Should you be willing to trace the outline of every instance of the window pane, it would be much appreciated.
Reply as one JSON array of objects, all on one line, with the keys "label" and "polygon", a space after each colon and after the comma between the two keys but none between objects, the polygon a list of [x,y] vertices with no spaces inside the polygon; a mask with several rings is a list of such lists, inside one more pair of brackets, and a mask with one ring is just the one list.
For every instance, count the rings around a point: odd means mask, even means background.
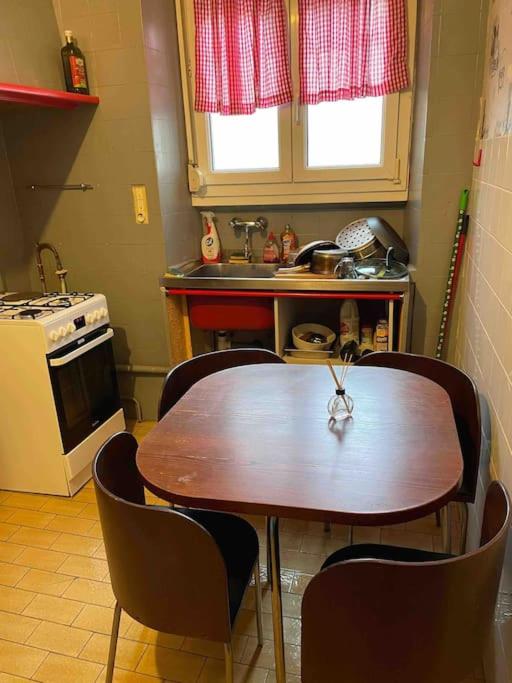
[{"label": "window pane", "polygon": [[278,108],[258,109],[253,115],[241,116],[222,116],[218,114],[210,114],[210,128],[212,159],[212,167],[214,171],[270,170],[279,168]]},{"label": "window pane", "polygon": [[329,102],[308,106],[307,117],[307,167],[320,167],[325,168],[381,165],[382,152],[383,97],[370,98]]}]

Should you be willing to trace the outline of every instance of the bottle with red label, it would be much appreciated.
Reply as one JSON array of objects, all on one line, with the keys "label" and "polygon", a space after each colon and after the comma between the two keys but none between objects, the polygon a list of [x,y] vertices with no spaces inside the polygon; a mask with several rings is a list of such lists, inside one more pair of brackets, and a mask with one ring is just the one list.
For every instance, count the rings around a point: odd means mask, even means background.
[{"label": "bottle with red label", "polygon": [[62,47],[61,52],[67,91],[82,94],[89,94],[89,90],[86,65],[85,58],[82,52],[74,42],[72,31],[66,29],[65,34],[66,44]]}]

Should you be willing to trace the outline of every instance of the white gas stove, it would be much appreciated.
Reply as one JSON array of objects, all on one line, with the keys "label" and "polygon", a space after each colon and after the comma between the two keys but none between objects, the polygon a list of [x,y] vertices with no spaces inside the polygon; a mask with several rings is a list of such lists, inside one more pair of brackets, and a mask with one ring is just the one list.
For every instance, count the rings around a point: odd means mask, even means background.
[{"label": "white gas stove", "polygon": [[106,299],[102,294],[72,292],[68,293],[14,293],[0,294],[0,355],[5,361],[2,368],[2,390],[0,394],[0,413],[3,417],[0,433],[0,488],[66,495],[74,494],[91,476],[90,465],[96,451],[109,436],[125,427],[119,396],[112,346],[113,331],[111,327]]}]

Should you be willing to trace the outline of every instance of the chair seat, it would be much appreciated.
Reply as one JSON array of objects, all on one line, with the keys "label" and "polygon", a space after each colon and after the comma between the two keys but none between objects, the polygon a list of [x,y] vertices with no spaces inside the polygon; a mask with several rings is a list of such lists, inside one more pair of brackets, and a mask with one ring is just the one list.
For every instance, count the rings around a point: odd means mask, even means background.
[{"label": "chair seat", "polygon": [[326,559],[321,568],[322,570],[334,564],[351,560],[360,559],[378,559],[402,562],[426,562],[443,560],[452,558],[453,555],[422,550],[404,547],[375,544],[357,544],[342,548],[334,552]]},{"label": "chair seat", "polygon": [[231,624],[233,625],[239,610],[255,564],[259,553],[259,543],[257,534],[253,527],[245,520],[235,515],[205,510],[185,508],[175,508],[176,511],[186,515],[200,524],[212,535],[220,549],[226,565],[227,574]]}]

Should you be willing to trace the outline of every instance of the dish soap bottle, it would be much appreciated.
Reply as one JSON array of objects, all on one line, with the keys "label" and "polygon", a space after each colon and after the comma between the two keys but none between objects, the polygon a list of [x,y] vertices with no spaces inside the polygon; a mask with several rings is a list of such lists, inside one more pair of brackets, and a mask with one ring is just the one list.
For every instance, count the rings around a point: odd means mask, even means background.
[{"label": "dish soap bottle", "polygon": [[220,241],[215,224],[215,214],[210,211],[202,211],[201,214],[203,221],[203,225],[205,233],[201,241],[202,262],[205,264],[221,263],[221,246]]},{"label": "dish soap bottle", "polygon": [[263,251],[263,263],[279,263],[280,257],[280,252],[278,244],[273,232],[270,232],[269,236],[265,243]]},{"label": "dish soap bottle", "polygon": [[61,50],[61,54],[67,91],[82,94],[89,94],[89,88],[85,58],[82,52],[74,42],[72,31],[66,29],[65,34],[66,43]]},{"label": "dish soap bottle", "polygon": [[344,354],[344,347],[353,342],[358,346],[360,342],[359,329],[359,312],[357,302],[353,299],[346,299],[343,303],[340,309],[340,341],[341,353]]},{"label": "dish soap bottle", "polygon": [[282,263],[288,263],[289,257],[290,252],[297,249],[298,243],[297,237],[295,233],[289,224],[286,224],[284,229],[280,236],[281,242],[281,255],[280,253]]}]

